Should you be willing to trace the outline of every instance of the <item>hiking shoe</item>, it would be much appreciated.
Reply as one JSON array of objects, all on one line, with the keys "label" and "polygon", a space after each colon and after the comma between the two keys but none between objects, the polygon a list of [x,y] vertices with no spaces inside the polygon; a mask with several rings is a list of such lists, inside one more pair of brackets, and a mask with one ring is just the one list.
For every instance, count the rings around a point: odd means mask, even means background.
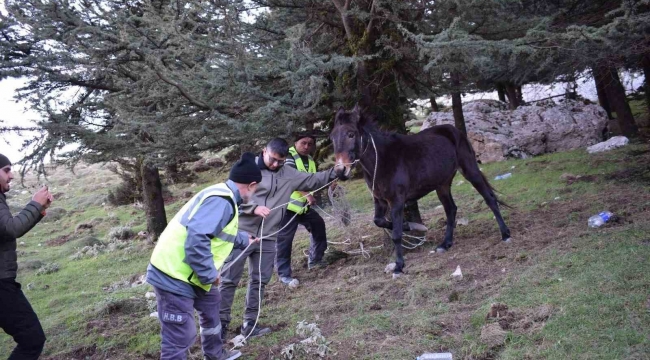
[{"label": "hiking shoe", "polygon": [[204,356],[204,360],[233,360],[239,358],[242,354],[241,352],[236,350],[230,351],[223,349],[221,355],[217,358],[209,356]]},{"label": "hiking shoe", "polygon": [[253,324],[244,323],[241,328],[241,334],[248,337],[258,337],[271,333],[272,330],[268,327],[264,328],[260,326],[259,325],[254,328],[253,329]]},{"label": "hiking shoe", "polygon": [[289,277],[280,277],[280,282],[290,287],[291,288],[297,288],[299,284],[299,283],[298,279],[293,278]]},{"label": "hiking shoe", "polygon": [[308,263],[308,270],[323,268],[324,268],[328,265],[325,261],[321,260],[317,260],[319,261],[309,262]]}]

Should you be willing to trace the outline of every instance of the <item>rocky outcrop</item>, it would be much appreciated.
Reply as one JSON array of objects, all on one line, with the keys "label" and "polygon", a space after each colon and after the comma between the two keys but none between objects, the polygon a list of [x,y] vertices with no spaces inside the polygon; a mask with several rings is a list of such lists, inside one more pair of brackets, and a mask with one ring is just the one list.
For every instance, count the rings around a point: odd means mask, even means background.
[{"label": "rocky outcrop", "polygon": [[[600,106],[574,101],[567,101],[561,104],[549,102],[520,107],[514,111],[507,110],[507,104],[494,100],[477,100],[462,105],[469,138],[474,148],[478,160],[483,163],[501,161],[511,157],[522,158],[553,152],[586,147],[602,141],[608,120],[605,112]],[[454,124],[453,114],[449,112],[435,112],[430,114],[423,124],[421,130],[435,125]]]}]

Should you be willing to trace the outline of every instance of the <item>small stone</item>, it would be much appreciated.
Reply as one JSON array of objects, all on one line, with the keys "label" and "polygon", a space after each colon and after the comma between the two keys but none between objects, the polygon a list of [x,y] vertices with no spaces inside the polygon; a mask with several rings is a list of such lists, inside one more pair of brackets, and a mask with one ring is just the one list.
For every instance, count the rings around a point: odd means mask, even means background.
[{"label": "small stone", "polygon": [[554,200],[559,200],[562,198],[558,197],[555,197]]},{"label": "small stone", "polygon": [[156,294],[153,292],[148,292],[145,294],[145,298],[148,299],[152,298],[156,298]]},{"label": "small stone", "polygon": [[26,242],[22,241],[21,240],[20,245],[25,245],[25,243]]},{"label": "small stone", "polygon": [[391,273],[395,270],[396,266],[396,263],[390,263],[385,267],[384,272],[387,274]]},{"label": "small stone", "polygon": [[464,217],[463,218],[457,219],[457,225],[466,226],[468,225],[468,219]]},{"label": "small stone", "polygon": [[158,318],[158,312],[156,311],[151,313],[150,313],[149,317],[156,318]]},{"label": "small stone", "polygon": [[242,335],[240,334],[230,340],[230,344],[231,342],[235,348],[239,348],[244,346],[246,343],[246,338]]},{"label": "small stone", "polygon": [[40,243],[36,246],[41,247],[43,245]]}]

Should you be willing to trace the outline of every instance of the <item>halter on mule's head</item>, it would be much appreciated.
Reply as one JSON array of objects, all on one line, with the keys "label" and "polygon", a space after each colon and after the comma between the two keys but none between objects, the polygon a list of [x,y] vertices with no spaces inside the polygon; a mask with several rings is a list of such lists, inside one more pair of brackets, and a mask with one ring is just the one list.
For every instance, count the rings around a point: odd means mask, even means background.
[{"label": "halter on mule's head", "polygon": [[338,168],[337,173],[340,179],[344,180],[348,179],[354,162],[358,160],[363,153],[363,132],[362,128],[364,121],[358,104],[350,111],[343,110],[343,107],[339,108],[335,116],[334,126],[330,135],[334,148],[336,167]]}]

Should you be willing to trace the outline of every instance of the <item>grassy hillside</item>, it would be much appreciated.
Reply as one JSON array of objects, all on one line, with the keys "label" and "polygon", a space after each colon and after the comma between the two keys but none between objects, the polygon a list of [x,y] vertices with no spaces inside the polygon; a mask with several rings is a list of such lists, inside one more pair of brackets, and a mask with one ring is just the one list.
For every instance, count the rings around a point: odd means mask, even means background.
[{"label": "grassy hillside", "polygon": [[[426,244],[406,253],[407,275],[395,281],[382,270],[389,261],[384,245],[385,233],[372,224],[371,197],[362,181],[344,183],[352,210],[352,224],[346,228],[337,219],[327,217],[329,241],[340,243],[329,247],[353,253],[320,271],[307,271],[303,252],[308,246],[307,233],[300,229],[294,249],[294,270],[302,285],[294,291],[279,284],[275,277],[267,289],[261,322],[276,330],[272,335],[252,341],[242,349],[247,358],[282,359],[283,348],[302,339],[295,328],[299,320],[318,324],[328,344],[327,359],[413,359],[422,352],[449,351],[458,359],[650,359],[650,196],[650,147],[646,143],[592,156],[581,150],[481,166],[489,179],[509,171],[512,178],[491,182],[514,209],[503,211],[512,232],[513,244],[501,244],[496,223],[480,196],[460,175],[454,181],[454,196],[459,209],[458,217],[467,220],[467,225],[457,227],[454,247],[445,254],[432,253],[444,232],[444,218],[434,193],[419,202],[428,231]],[[158,321],[149,316],[156,304],[144,297],[150,286],[139,284],[154,245],[137,235],[127,240],[119,240],[127,226],[135,235],[146,227],[142,210],[133,206],[109,207],[102,199],[119,180],[100,166],[83,167],[73,174],[60,168],[47,179],[56,198],[48,219],[19,241],[19,280],[42,322],[48,339],[43,359],[157,359],[159,350]],[[188,196],[224,177],[207,171],[193,184],[169,185],[172,195],[167,204],[167,217],[171,218]],[[618,217],[601,229],[587,228],[587,217],[606,209]],[[27,202],[32,191],[15,184],[9,201],[16,209]],[[241,325],[245,288],[239,288],[233,309],[233,328]],[[0,333],[0,354],[7,354],[14,345],[8,336]],[[460,265],[464,278],[456,281],[449,275]],[[294,358],[311,359],[316,355],[297,352]],[[190,358],[201,359],[197,341]],[[369,256],[358,255],[361,241]],[[28,186],[37,184],[35,179],[27,179]]]}]

